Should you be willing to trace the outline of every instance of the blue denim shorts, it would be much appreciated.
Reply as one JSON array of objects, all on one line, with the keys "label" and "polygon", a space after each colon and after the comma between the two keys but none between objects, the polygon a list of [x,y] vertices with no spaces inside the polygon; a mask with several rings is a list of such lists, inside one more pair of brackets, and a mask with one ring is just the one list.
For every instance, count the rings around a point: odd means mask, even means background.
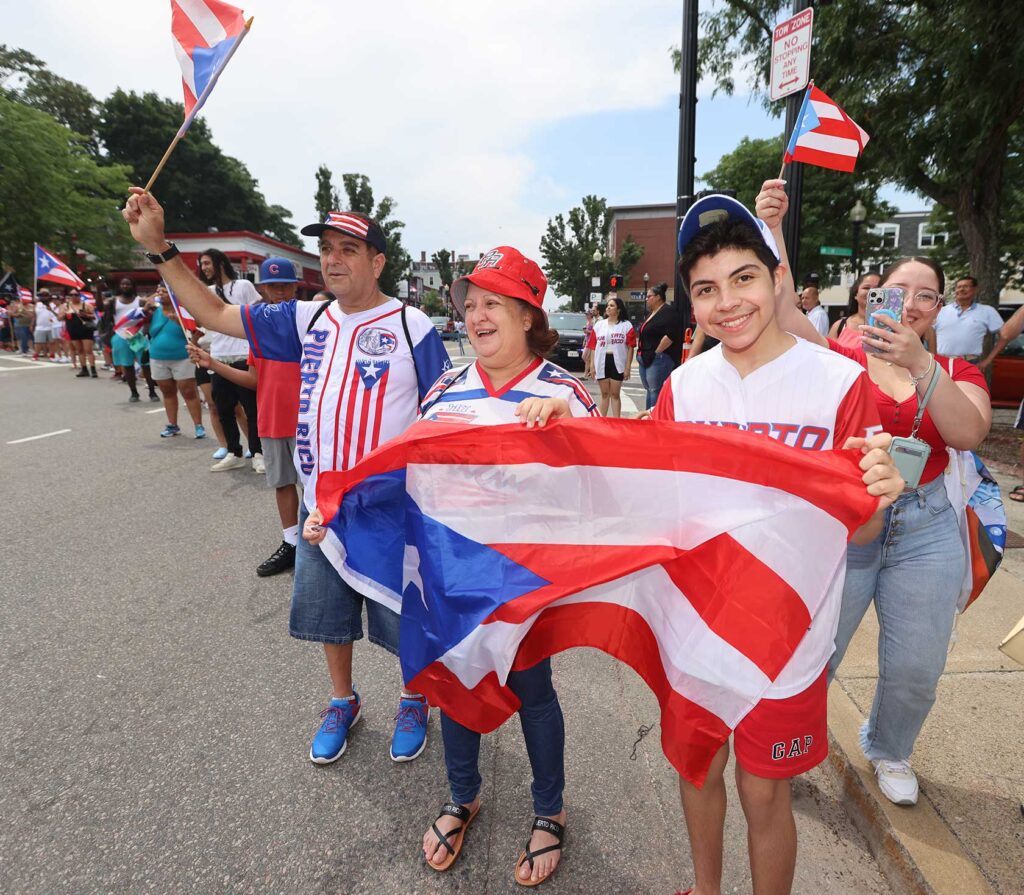
[{"label": "blue denim shorts", "polygon": [[296,549],[294,583],[289,623],[289,635],[298,639],[339,644],[350,643],[363,637],[362,610],[365,600],[369,641],[397,655],[399,651],[400,616],[390,609],[360,594],[341,578],[319,546],[310,544],[301,537],[301,531],[309,512],[302,503],[299,516],[300,535]]}]

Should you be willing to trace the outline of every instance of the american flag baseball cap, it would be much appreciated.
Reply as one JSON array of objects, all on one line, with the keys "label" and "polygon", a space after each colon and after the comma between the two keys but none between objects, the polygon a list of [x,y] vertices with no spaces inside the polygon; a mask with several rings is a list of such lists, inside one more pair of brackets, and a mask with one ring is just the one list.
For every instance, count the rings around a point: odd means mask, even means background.
[{"label": "american flag baseball cap", "polygon": [[385,234],[377,222],[367,216],[354,212],[330,211],[322,223],[307,225],[300,231],[302,235],[311,236],[320,236],[325,230],[333,230],[359,239],[374,247],[379,253],[386,254],[387,246]]},{"label": "american flag baseball cap", "polygon": [[473,284],[497,294],[519,299],[535,307],[543,309],[543,301],[547,286],[546,277],[539,266],[516,249],[508,246],[499,246],[485,253],[477,263],[472,273],[455,281],[451,288],[451,297],[460,314],[464,315],[464,306],[469,284]]}]

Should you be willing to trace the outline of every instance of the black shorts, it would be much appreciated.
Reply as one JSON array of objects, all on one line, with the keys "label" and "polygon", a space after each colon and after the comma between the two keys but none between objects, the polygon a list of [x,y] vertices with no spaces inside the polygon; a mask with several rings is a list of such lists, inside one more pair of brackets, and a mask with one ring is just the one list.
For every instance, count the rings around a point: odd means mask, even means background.
[{"label": "black shorts", "polygon": [[609,358],[605,363],[604,376],[600,377],[601,380],[608,379],[620,382],[624,381],[624,373],[617,370],[615,366],[614,361]]},{"label": "black shorts", "polygon": [[67,330],[69,338],[74,341],[92,340],[94,337],[94,331],[88,327],[76,316],[72,316],[67,319]]},{"label": "black shorts", "polygon": [[210,373],[208,369],[198,366],[195,367],[195,378],[197,385],[202,386],[202,385],[211,383]]}]

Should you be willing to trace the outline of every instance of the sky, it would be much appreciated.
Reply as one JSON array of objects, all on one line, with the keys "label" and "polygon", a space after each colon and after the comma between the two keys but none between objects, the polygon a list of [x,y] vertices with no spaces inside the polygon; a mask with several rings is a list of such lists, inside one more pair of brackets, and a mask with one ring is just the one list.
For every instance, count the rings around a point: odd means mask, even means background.
[{"label": "sky", "polygon": [[[366,173],[377,196],[391,195],[406,226],[403,242],[415,259],[444,247],[472,255],[499,244],[510,244],[539,259],[539,242],[548,220],[593,192],[615,205],[673,201],[675,196],[679,82],[668,52],[680,40],[682,4],[677,0],[521,0],[513,4],[465,0],[393,0],[359,5],[341,0],[248,0],[242,6],[255,24],[202,112],[220,148],[245,162],[269,202],[291,209],[297,228],[314,220],[315,169],[327,163],[340,190],[342,172]],[[36,54],[57,74],[83,84],[101,99],[118,87],[182,99],[180,72],[171,47],[169,0],[102,0],[97,5],[60,0],[34,0],[5,10],[3,42]],[[768,137],[782,132],[782,118],[771,118],[750,95],[711,97],[710,85],[700,85],[697,118],[697,175],[709,170],[744,137]],[[921,200],[893,192],[886,197],[902,208],[921,207]]]}]

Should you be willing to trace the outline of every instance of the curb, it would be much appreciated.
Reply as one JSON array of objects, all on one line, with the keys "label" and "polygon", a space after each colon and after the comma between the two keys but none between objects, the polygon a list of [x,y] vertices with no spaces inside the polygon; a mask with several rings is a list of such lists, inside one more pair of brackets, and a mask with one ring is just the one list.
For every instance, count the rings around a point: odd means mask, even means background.
[{"label": "curb", "polygon": [[875,782],[873,766],[863,757],[859,742],[859,732],[863,719],[860,711],[842,687],[840,680],[828,689],[829,760],[824,766],[838,785],[843,805],[866,840],[883,873],[896,895],[997,895],[923,791],[916,807],[895,806],[881,795]]}]

